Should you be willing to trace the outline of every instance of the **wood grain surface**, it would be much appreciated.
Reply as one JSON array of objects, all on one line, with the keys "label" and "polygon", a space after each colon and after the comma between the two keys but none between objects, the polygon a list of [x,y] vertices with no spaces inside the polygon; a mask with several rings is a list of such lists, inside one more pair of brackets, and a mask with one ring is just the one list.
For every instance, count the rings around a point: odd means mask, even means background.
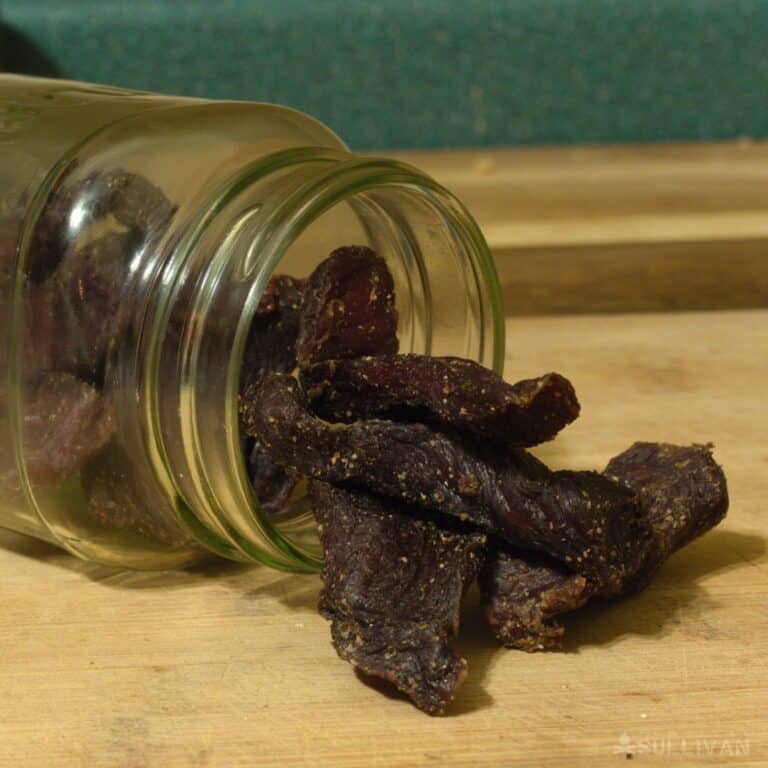
[{"label": "wood grain surface", "polygon": [[730,480],[731,510],[725,524],[672,558],[649,589],[635,598],[591,607],[567,621],[567,652],[531,655],[497,648],[480,621],[475,599],[468,600],[459,646],[470,663],[470,677],[446,717],[429,718],[400,698],[362,683],[330,647],[327,623],[314,612],[319,579],[227,564],[189,572],[146,574],[116,572],[77,560],[46,545],[9,533],[0,533],[0,766],[115,768],[233,766],[391,767],[400,766],[625,766],[630,753],[635,765],[768,766],[768,418],[765,405],[768,374],[768,310],[737,312],[522,318],[509,320],[509,379],[557,369],[571,376],[583,404],[582,418],[539,452],[553,466],[600,467],[635,439],[713,443]]},{"label": "wood grain surface", "polygon": [[768,307],[768,142],[743,142],[536,149],[451,150],[400,153],[397,157],[428,172],[455,193],[468,207],[481,226],[495,257],[509,314],[537,314]]}]

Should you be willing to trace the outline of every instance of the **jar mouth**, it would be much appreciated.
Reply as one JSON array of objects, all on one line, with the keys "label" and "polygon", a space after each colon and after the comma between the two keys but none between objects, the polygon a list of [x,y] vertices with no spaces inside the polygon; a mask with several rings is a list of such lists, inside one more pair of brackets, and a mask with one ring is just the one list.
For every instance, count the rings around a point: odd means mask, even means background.
[{"label": "jar mouth", "polygon": [[[439,184],[409,165],[384,159],[359,157],[339,151],[307,147],[275,153],[259,160],[226,184],[180,237],[172,263],[178,264],[162,325],[155,325],[153,367],[144,384],[148,400],[153,403],[157,456],[183,522],[205,546],[227,557],[265,563],[281,569],[317,571],[323,562],[307,501],[301,498],[277,514],[269,514],[259,502],[249,480],[238,424],[238,395],[246,342],[257,307],[271,275],[284,273],[304,278],[335,246],[368,244],[388,261],[395,280],[400,320],[401,351],[466,356],[501,372],[504,358],[504,330],[501,294],[493,262],[482,234],[465,208]],[[168,328],[180,307],[184,318],[178,346],[169,357]],[[160,377],[173,370],[176,402],[160,399]],[[189,285],[189,265],[202,258],[192,296],[179,304],[182,286]]]}]

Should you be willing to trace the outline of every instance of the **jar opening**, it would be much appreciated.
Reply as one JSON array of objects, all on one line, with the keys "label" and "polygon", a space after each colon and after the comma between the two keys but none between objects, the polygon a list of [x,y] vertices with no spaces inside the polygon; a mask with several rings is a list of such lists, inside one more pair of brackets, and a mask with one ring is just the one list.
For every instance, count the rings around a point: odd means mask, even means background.
[{"label": "jar opening", "polygon": [[179,240],[163,330],[156,337],[156,365],[145,383],[154,405],[158,452],[180,504],[181,517],[208,535],[204,543],[222,554],[282,568],[317,570],[322,561],[310,511],[301,493],[279,512],[269,514],[258,502],[248,477],[238,424],[238,392],[246,342],[256,309],[270,278],[278,273],[303,278],[334,249],[342,245],[368,245],[386,260],[395,280],[401,352],[468,357],[500,371],[503,364],[504,337],[500,293],[492,261],[480,231],[460,204],[437,183],[407,165],[375,158],[360,158],[340,152],[308,148],[275,153],[247,170],[228,186]]}]

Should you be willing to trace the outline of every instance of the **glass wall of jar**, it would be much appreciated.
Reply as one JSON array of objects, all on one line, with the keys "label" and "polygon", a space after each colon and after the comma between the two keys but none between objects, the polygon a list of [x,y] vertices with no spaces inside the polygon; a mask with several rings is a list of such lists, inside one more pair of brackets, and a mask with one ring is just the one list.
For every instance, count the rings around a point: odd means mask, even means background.
[{"label": "glass wall of jar", "polygon": [[0,525],[57,543],[78,556],[119,566],[143,568],[177,567],[212,554],[284,568],[314,570],[322,561],[300,483],[280,509],[266,509],[255,496],[246,465],[246,443],[238,429],[237,401],[240,372],[258,304],[272,275],[304,277],[338,245],[368,245],[385,259],[395,281],[401,351],[470,357],[500,371],[503,363],[503,317],[497,278],[484,240],[469,214],[446,190],[415,168],[385,159],[356,156],[327,127],[296,111],[272,105],[183,99],[59,81],[0,75]]}]

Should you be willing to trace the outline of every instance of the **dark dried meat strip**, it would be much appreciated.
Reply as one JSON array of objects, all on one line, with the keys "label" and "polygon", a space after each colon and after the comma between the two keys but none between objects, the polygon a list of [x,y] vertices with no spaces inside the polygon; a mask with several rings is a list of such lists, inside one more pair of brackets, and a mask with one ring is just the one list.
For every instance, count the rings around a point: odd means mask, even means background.
[{"label": "dark dried meat strip", "polygon": [[[69,374],[53,373],[42,378],[31,390],[22,405],[21,424],[21,448],[27,476],[34,488],[54,488],[105,448],[114,434],[115,426],[113,410],[103,395],[93,387]],[[0,464],[14,470],[3,474],[5,483],[18,483],[13,457],[2,457]],[[6,492],[12,493],[21,490],[17,487],[5,487]],[[6,441],[1,441],[0,447],[6,446]]]},{"label": "dark dried meat strip", "polygon": [[337,249],[317,267],[307,280],[301,312],[301,325],[297,347],[297,359],[302,368],[321,360],[357,357],[365,355],[392,354],[398,352],[397,325],[393,279],[385,261],[369,248],[362,246],[348,246]]},{"label": "dark dried meat strip", "polygon": [[645,518],[652,532],[652,540],[641,566],[625,586],[624,591],[629,592],[643,587],[672,553],[714,527],[725,517],[729,503],[726,479],[722,469],[713,458],[711,445],[678,446],[664,443],[635,442],[629,449],[610,460],[604,472],[607,476],[625,485],[638,495]]},{"label": "dark dried meat strip", "polygon": [[310,494],[325,555],[320,612],[332,622],[332,639],[339,656],[370,675],[389,680],[410,697],[419,708],[431,714],[439,714],[452,699],[467,673],[467,661],[457,656],[450,645],[458,630],[461,598],[478,573],[485,535],[447,530],[431,520],[420,517],[418,511],[362,493],[350,491],[315,481],[310,484]]},{"label": "dark dried meat strip", "polygon": [[591,595],[589,583],[583,575],[566,571],[562,565],[543,556],[509,550],[501,543],[491,548],[481,570],[478,580],[482,596],[485,618],[498,640],[506,646],[531,651],[559,648],[565,629],[556,617],[560,614],[574,610],[584,604]]},{"label": "dark dried meat strip", "polygon": [[[605,471],[613,480],[624,484],[638,495],[644,520],[652,531],[643,556],[634,572],[628,573],[619,591],[624,596],[645,587],[659,568],[673,552],[709,530],[723,519],[729,506],[725,475],[712,457],[710,445],[681,446],[653,443],[637,443],[610,461]],[[557,563],[507,548],[501,545],[491,551],[481,573],[479,583],[484,597],[486,617],[499,640],[507,646],[533,650],[558,646],[563,629],[554,616],[576,609],[595,592],[594,586],[577,573],[570,572]]]},{"label": "dark dried meat strip", "polygon": [[302,381],[313,409],[327,420],[347,422],[357,419],[378,416],[386,418],[415,418],[439,423],[501,446],[532,446],[551,439],[579,415],[579,405],[573,387],[567,379],[556,373],[549,373],[541,377],[509,384],[494,372],[470,360],[451,357],[432,357],[408,354],[320,362],[302,372]]},{"label": "dark dried meat strip", "polygon": [[345,483],[467,520],[517,546],[544,551],[593,579],[603,594],[613,594],[630,571],[635,572],[645,538],[635,494],[603,476],[592,472],[550,472],[544,465],[520,450],[507,455],[486,453],[466,439],[462,442],[422,424],[372,420],[346,425],[331,425],[310,414],[296,380],[287,375],[269,376],[253,399],[246,403],[253,435],[262,441],[278,463],[295,472],[334,483]]}]

